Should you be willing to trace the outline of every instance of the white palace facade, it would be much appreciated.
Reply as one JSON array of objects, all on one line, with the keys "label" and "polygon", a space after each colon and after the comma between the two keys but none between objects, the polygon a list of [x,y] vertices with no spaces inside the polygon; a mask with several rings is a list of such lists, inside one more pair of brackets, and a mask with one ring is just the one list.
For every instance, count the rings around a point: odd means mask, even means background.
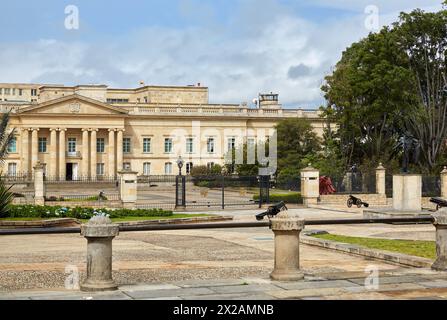
[{"label": "white palace facade", "polygon": [[325,123],[317,110],[283,109],[278,100],[278,94],[260,94],[257,107],[250,107],[247,103],[235,104],[209,104],[208,88],[198,85],[181,87],[177,86],[146,86],[142,83],[137,89],[115,89],[102,85],[81,85],[72,87],[60,85],[0,83],[0,107],[3,112],[10,111],[10,129],[14,129],[15,137],[9,149],[9,154],[3,166],[3,174],[14,175],[21,173],[30,173],[38,162],[44,164],[46,176],[70,180],[82,177],[113,176],[121,169],[132,169],[140,175],[168,175],[177,174],[176,160],[180,155],[184,159],[186,172],[198,165],[223,164],[225,153],[244,141],[250,143],[262,140],[272,134],[274,126],[279,120],[289,118],[306,118],[310,120],[317,134],[322,135]]}]

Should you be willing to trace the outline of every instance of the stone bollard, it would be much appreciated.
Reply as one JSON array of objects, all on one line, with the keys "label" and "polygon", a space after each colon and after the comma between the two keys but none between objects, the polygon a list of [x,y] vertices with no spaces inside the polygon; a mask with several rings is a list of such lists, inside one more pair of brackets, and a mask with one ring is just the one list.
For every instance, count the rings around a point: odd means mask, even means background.
[{"label": "stone bollard", "polygon": [[320,196],[319,191],[319,170],[314,168],[309,164],[307,168],[302,169],[300,173],[301,177],[301,194],[303,201],[304,206],[309,207],[309,205],[317,205],[319,196]]},{"label": "stone bollard", "polygon": [[137,176],[138,172],[129,170],[123,170],[118,172],[120,176],[120,187],[119,192],[120,198],[123,208],[129,209],[133,209],[136,207],[137,197]]},{"label": "stone bollard", "polygon": [[447,271],[447,208],[442,208],[437,212],[431,215],[434,219],[433,223],[436,229],[436,248],[437,258],[433,265],[432,264],[432,269],[439,271]]},{"label": "stone bollard", "polygon": [[81,226],[81,235],[85,237],[88,241],[87,248],[87,278],[84,283],[81,284],[81,291],[99,291],[116,290],[117,286],[113,280],[112,275],[112,239],[119,234],[119,225],[113,224],[109,218],[104,216],[94,216],[88,223]]},{"label": "stone bollard", "polygon": [[300,271],[299,260],[299,243],[300,233],[304,228],[304,220],[299,218],[297,215],[290,215],[285,211],[283,211],[275,217],[271,219],[271,228],[275,236],[275,250],[274,255],[275,262],[274,269],[270,276],[271,280],[286,281],[294,281],[304,279],[304,273]]}]

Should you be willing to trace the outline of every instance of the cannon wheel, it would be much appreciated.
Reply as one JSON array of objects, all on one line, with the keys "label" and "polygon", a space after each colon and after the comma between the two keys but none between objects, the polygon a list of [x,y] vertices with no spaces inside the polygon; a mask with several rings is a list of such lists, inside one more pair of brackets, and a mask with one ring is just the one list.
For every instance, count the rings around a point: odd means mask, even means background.
[{"label": "cannon wheel", "polygon": [[353,201],[350,197],[347,201],[347,205],[350,209],[351,208],[353,204]]},{"label": "cannon wheel", "polygon": [[437,203],[436,207],[436,211],[438,211],[440,207]]},{"label": "cannon wheel", "polygon": [[360,201],[357,202],[357,207],[360,208],[362,207],[362,202]]}]

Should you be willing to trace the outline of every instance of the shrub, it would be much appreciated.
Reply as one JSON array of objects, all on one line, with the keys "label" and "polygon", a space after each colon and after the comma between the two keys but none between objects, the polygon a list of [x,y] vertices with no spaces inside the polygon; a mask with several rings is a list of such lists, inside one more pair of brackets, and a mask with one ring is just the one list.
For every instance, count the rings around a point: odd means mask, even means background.
[{"label": "shrub", "polygon": [[117,209],[113,210],[109,209],[98,209],[83,207],[68,208],[60,206],[46,206],[24,205],[11,205],[8,214],[3,217],[26,217],[49,218],[64,218],[89,219],[96,214],[105,214],[110,216],[110,218],[131,217],[147,217],[172,216],[174,212],[161,209]]},{"label": "shrub", "polygon": [[[296,204],[303,204],[303,200],[300,192],[293,192],[293,193],[281,194],[271,194],[269,195],[270,201],[271,203],[275,203],[283,201],[287,204],[289,203]],[[252,200],[259,200],[260,196],[258,195],[254,195]]]}]

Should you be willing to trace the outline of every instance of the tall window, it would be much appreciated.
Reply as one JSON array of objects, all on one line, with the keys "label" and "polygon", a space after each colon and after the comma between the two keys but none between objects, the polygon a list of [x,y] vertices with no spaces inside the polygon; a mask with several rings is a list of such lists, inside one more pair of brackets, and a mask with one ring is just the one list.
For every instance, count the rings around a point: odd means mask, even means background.
[{"label": "tall window", "polygon": [[22,96],[23,94],[23,89],[19,89],[19,96]]},{"label": "tall window", "polygon": [[194,152],[193,148],[194,140],[193,138],[187,138],[186,141],[186,153],[192,153]]},{"label": "tall window", "polygon": [[96,168],[96,174],[99,175],[104,175],[105,169],[104,171],[105,166],[104,163],[97,163]]},{"label": "tall window", "polygon": [[193,168],[193,164],[192,162],[188,162],[187,164],[186,162],[186,174],[190,174]]},{"label": "tall window", "polygon": [[172,142],[172,138],[165,138],[164,149],[165,153],[171,153],[172,151],[173,144]]},{"label": "tall window", "polygon": [[11,153],[16,153],[17,151],[17,138],[15,137],[14,136],[11,140],[10,144],[8,146],[8,152]]},{"label": "tall window", "polygon": [[150,175],[151,163],[147,162],[143,163],[143,175]]},{"label": "tall window", "polygon": [[6,95],[10,95],[10,88],[5,88],[4,91],[5,96]]},{"label": "tall window", "polygon": [[104,153],[105,151],[105,139],[103,138],[97,138],[96,151],[99,153]]},{"label": "tall window", "polygon": [[131,138],[123,138],[123,153],[130,153],[131,151]]},{"label": "tall window", "polygon": [[38,151],[39,153],[43,153],[47,152],[47,138],[45,137],[39,137],[38,140]]},{"label": "tall window", "polygon": [[215,139],[213,138],[208,138],[207,141],[207,152],[210,153],[214,153],[215,151]]},{"label": "tall window", "polygon": [[37,96],[37,89],[31,89],[31,96]]},{"label": "tall window", "polygon": [[8,163],[8,175],[12,176],[16,175],[17,171],[17,163]]},{"label": "tall window", "polygon": [[227,143],[228,149],[227,147],[228,151],[233,151],[231,150],[235,149],[235,139],[234,137],[230,137],[229,139],[228,137],[228,145]]},{"label": "tall window", "polygon": [[68,153],[73,154],[77,153],[76,152],[76,138],[68,138]]},{"label": "tall window", "polygon": [[172,163],[168,162],[169,163],[165,163],[165,174],[169,175],[172,174],[172,170],[173,166]]},{"label": "tall window", "polygon": [[151,138],[143,138],[143,153],[150,153],[151,151]]}]

